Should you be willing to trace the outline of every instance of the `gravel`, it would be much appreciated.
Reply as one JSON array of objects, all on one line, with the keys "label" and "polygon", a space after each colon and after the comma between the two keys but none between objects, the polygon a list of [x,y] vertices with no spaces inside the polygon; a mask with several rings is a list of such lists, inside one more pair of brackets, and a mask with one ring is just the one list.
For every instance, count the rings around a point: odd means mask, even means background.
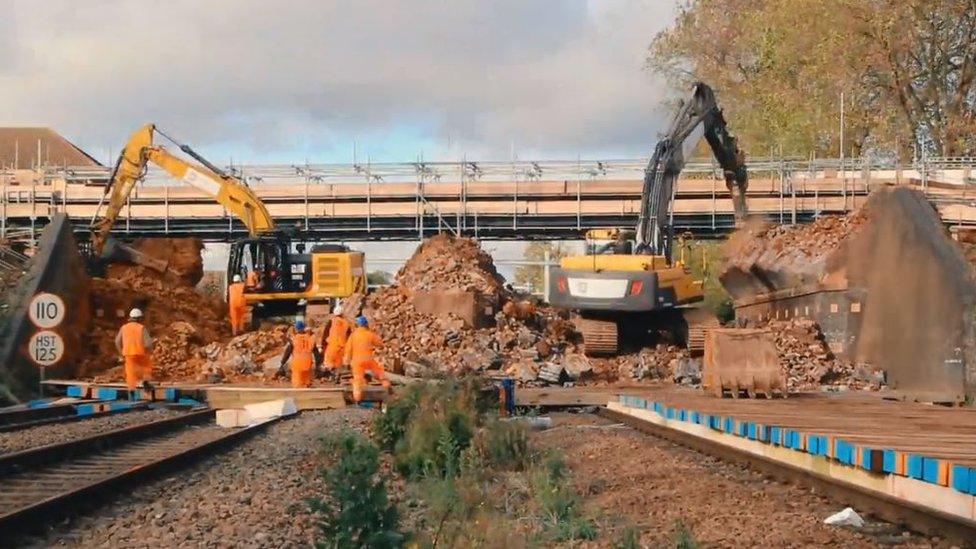
[{"label": "gravel", "polygon": [[19,430],[0,433],[0,454],[4,454],[50,444],[87,437],[125,427],[168,418],[185,412],[162,409],[152,409],[118,413],[106,416],[64,423],[53,423]]},{"label": "gravel", "polygon": [[43,537],[27,540],[30,547],[230,547],[239,548],[276,547],[307,547],[313,544],[315,526],[304,499],[323,492],[317,469],[318,438],[346,427],[364,430],[371,414],[366,410],[351,408],[331,411],[306,411],[295,418],[281,421],[231,449],[179,473],[133,489],[97,510],[59,525]]},{"label": "gravel", "polygon": [[905,532],[891,524],[872,521],[861,531],[824,525],[822,520],[847,506],[810,490],[769,480],[760,474],[716,459],[592,415],[552,414],[556,424],[552,429],[534,434],[536,445],[564,452],[575,483],[588,511],[600,524],[600,540],[612,542],[627,526],[636,526],[642,534],[641,541],[644,546],[659,547],[669,546],[676,521],[681,521],[702,547],[890,547],[951,547],[946,541]]}]

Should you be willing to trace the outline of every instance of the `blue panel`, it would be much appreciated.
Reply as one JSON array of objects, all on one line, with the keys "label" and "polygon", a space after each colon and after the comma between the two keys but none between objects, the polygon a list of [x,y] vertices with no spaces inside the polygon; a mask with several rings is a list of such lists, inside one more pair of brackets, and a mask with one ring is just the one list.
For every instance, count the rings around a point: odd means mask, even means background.
[{"label": "blue panel", "polygon": [[748,432],[748,427],[749,423],[740,421],[738,425],[737,434],[742,437],[747,436]]},{"label": "blue panel", "polygon": [[775,445],[782,445],[782,438],[781,428],[778,426],[770,426],[768,429],[768,441]]},{"label": "blue panel", "polygon": [[105,387],[97,387],[95,393],[95,397],[101,399],[115,400],[119,397],[119,392],[117,389]]},{"label": "blue panel", "polygon": [[[169,401],[173,401],[177,400],[177,390],[174,388],[165,388],[165,399]],[[508,408],[507,404],[509,399],[510,394],[513,389],[503,384],[502,390],[506,392],[506,408]],[[512,380],[505,379],[503,382]]]},{"label": "blue panel", "polygon": [[118,410],[132,408],[133,404],[129,402],[119,401],[121,402],[115,402],[109,403],[109,410],[113,411]]},{"label": "blue panel", "polygon": [[896,467],[896,454],[894,450],[888,449],[884,449],[883,454],[882,471],[889,473],[895,473]]},{"label": "blue panel", "polygon": [[82,404],[75,407],[76,413],[78,415],[89,415],[95,412],[94,405],[92,404]]},{"label": "blue panel", "polygon": [[690,420],[692,423],[699,424],[701,423],[701,416],[700,412],[696,411],[692,411],[691,414]]},{"label": "blue panel", "polygon": [[646,400],[643,398],[638,397],[634,399],[634,407],[642,409],[646,409]]},{"label": "blue panel", "polygon": [[30,400],[27,404],[27,408],[40,408],[50,406],[50,399],[36,399],[34,400]]},{"label": "blue panel", "polygon": [[183,397],[178,400],[178,404],[189,405],[194,406],[198,406],[202,405],[202,403],[192,398],[187,397]]},{"label": "blue panel", "polygon": [[867,447],[861,447],[861,469],[871,470],[871,448]]},{"label": "blue panel", "polygon": [[727,416],[723,418],[723,430],[727,433],[732,433],[734,426],[734,418]]},{"label": "blue panel", "polygon": [[850,464],[856,463],[854,457],[855,455],[853,446],[849,443],[840,439],[835,440],[834,459],[843,463]]},{"label": "blue panel", "polygon": [[84,387],[76,385],[69,385],[66,390],[66,395],[70,397],[83,397],[85,394]]},{"label": "blue panel", "polygon": [[756,440],[757,436],[757,429],[755,423],[751,422],[746,422],[746,433],[749,439]]},{"label": "blue panel", "polygon": [[665,417],[668,419],[674,419],[674,415],[675,409],[673,408],[667,407],[666,410]]},{"label": "blue panel", "polygon": [[683,409],[679,409],[678,412],[677,416],[680,421],[687,421],[687,410]]},{"label": "blue panel", "polygon": [[954,464],[951,468],[950,481],[951,487],[956,490],[965,493],[970,493],[970,480],[973,473],[973,470],[963,465]]},{"label": "blue panel", "polygon": [[921,479],[923,472],[923,456],[916,454],[908,454],[906,461],[906,475],[912,478]]},{"label": "blue panel", "polygon": [[938,484],[939,460],[934,458],[924,457],[922,459],[922,479],[933,484]]},{"label": "blue panel", "polygon": [[808,453],[816,455],[818,452],[818,438],[814,435],[808,435],[806,438],[806,450]]}]

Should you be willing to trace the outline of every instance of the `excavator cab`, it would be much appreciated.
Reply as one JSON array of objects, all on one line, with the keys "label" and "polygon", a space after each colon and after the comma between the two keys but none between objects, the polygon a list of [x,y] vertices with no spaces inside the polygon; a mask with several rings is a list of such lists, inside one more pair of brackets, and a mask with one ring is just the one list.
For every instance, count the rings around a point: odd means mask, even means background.
[{"label": "excavator cab", "polygon": [[612,254],[627,255],[632,254],[635,244],[635,231],[631,230],[616,228],[610,229],[594,229],[590,230],[585,233],[585,243],[587,255],[599,255]]}]

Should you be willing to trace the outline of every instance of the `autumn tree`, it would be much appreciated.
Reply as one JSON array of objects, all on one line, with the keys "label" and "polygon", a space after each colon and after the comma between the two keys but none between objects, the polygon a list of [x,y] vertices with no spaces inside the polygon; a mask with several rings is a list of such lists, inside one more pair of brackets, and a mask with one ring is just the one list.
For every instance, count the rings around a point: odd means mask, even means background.
[{"label": "autumn tree", "polygon": [[668,76],[676,88],[686,90],[692,81],[703,80],[714,87],[732,128],[752,157],[769,154],[835,156],[840,152],[839,130],[840,95],[845,94],[845,153],[858,155],[865,151],[899,151],[903,157],[921,143],[936,153],[959,154],[970,152],[974,101],[973,75],[973,24],[976,2],[969,0],[691,0],[681,10],[673,26],[655,36],[648,54],[649,67]]},{"label": "autumn tree", "polygon": [[[562,243],[533,241],[527,244],[523,253],[523,260],[534,262],[543,262],[548,251],[549,259],[554,262],[568,254],[568,247]],[[539,292],[543,291],[544,280],[544,273],[542,265],[522,265],[515,268],[514,281],[516,285],[526,287],[533,291]]]}]

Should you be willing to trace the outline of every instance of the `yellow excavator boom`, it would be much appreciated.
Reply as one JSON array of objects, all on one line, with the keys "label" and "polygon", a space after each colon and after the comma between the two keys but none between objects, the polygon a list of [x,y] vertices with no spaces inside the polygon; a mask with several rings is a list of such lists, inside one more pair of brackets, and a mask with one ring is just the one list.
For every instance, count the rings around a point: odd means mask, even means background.
[{"label": "yellow excavator boom", "polygon": [[[275,228],[275,224],[265,205],[250,188],[241,181],[214,168],[194,164],[173,155],[160,145],[154,144],[153,137],[157,131],[154,124],[147,124],[132,134],[118,160],[105,194],[111,193],[105,215],[92,223],[92,243],[95,254],[101,254],[113,226],[136,184],[143,179],[149,161],[158,166],[177,179],[207,193],[243,222],[252,236]],[[188,147],[181,146],[182,150],[195,155]]]}]

